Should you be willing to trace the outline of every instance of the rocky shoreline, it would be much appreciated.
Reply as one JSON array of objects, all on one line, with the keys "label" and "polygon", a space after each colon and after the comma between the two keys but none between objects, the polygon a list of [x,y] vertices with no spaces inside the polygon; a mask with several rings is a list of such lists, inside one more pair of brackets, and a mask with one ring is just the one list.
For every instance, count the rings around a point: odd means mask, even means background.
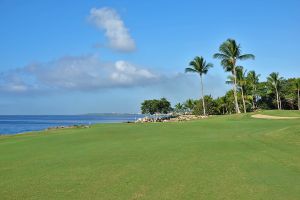
[{"label": "rocky shoreline", "polygon": [[82,128],[90,128],[90,126],[88,125],[71,125],[69,126],[57,126],[51,127],[44,129],[47,131],[61,129],[67,129]]},{"label": "rocky shoreline", "polygon": [[134,122],[137,123],[143,123],[160,122],[173,122],[188,121],[202,119],[207,118],[208,116],[190,115],[169,115],[171,116],[167,116],[149,117],[140,118]]}]

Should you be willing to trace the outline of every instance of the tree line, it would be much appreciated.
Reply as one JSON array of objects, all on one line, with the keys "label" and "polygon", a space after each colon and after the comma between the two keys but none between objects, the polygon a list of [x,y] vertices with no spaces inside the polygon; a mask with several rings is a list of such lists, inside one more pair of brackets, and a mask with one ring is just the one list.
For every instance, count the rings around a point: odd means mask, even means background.
[{"label": "tree line", "polygon": [[254,70],[248,71],[242,66],[237,64],[240,61],[256,58],[253,54],[242,54],[241,47],[234,39],[228,39],[219,46],[219,51],[213,55],[213,58],[219,59],[222,66],[225,72],[229,72],[230,74],[226,83],[232,85],[232,89],[227,91],[225,95],[214,99],[211,95],[204,95],[204,89],[203,76],[208,73],[209,69],[213,67],[213,63],[209,63],[201,56],[197,56],[189,63],[189,67],[185,68],[185,73],[194,73],[199,74],[201,86],[201,97],[197,100],[189,99],[182,103],[177,103],[173,109],[169,104],[165,104],[166,108],[159,110],[158,108],[154,111],[148,108],[153,107],[159,107],[156,101],[168,101],[164,98],[160,100],[147,100],[143,102],[141,107],[142,113],[164,113],[172,111],[179,113],[191,113],[199,115],[215,115],[224,114],[241,113],[241,109],[244,113],[260,109],[279,109],[300,110],[300,78],[293,78],[285,79],[277,72],[273,72],[267,77],[267,81],[263,82],[259,82],[260,74],[257,74]]}]

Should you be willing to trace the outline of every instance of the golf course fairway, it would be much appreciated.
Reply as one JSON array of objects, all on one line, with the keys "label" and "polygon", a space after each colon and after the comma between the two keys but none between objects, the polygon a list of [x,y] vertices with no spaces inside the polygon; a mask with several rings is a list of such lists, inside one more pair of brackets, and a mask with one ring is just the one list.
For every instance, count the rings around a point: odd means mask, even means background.
[{"label": "golf course fairway", "polygon": [[[171,123],[138,123],[100,124],[94,125],[90,128],[85,128],[45,131],[0,137],[0,199],[102,199],[106,200],[131,199],[171,199],[204,199],[243,200],[247,199],[294,200],[300,199],[300,119],[282,120],[260,119],[252,118],[250,113],[241,115],[215,116],[200,120],[194,121]],[[300,116],[297,112],[286,111],[281,113],[274,111],[276,116]],[[272,110],[268,112],[263,114],[272,115]]]}]

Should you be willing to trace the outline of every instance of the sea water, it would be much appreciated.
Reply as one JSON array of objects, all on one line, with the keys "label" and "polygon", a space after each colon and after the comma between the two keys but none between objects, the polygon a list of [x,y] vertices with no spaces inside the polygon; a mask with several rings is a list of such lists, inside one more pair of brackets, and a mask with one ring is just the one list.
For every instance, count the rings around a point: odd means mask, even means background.
[{"label": "sea water", "polygon": [[26,132],[43,130],[52,127],[62,126],[83,125],[88,125],[98,123],[111,123],[126,122],[130,122],[134,121],[139,118],[143,117],[143,115],[133,114],[103,114],[99,115],[95,114],[96,115],[0,115],[0,135],[7,134],[11,134],[22,133]]}]

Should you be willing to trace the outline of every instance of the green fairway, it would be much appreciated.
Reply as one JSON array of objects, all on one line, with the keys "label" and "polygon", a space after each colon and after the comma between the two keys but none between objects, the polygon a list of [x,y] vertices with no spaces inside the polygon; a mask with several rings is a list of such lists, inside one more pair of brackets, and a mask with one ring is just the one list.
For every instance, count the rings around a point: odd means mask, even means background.
[{"label": "green fairway", "polygon": [[[100,124],[88,129],[80,129],[60,130],[11,136],[0,136],[0,199],[111,199],[172,199],[225,199],[232,200],[239,199],[243,200],[247,199],[296,200],[300,198],[300,119],[286,120],[268,120],[251,118],[249,113],[245,115],[219,116],[197,121],[170,123],[127,124]],[[264,114],[278,114],[278,112],[268,111]]]},{"label": "green fairway", "polygon": [[296,110],[264,110],[257,113],[268,115],[275,116],[290,117],[300,117],[300,111]]}]

